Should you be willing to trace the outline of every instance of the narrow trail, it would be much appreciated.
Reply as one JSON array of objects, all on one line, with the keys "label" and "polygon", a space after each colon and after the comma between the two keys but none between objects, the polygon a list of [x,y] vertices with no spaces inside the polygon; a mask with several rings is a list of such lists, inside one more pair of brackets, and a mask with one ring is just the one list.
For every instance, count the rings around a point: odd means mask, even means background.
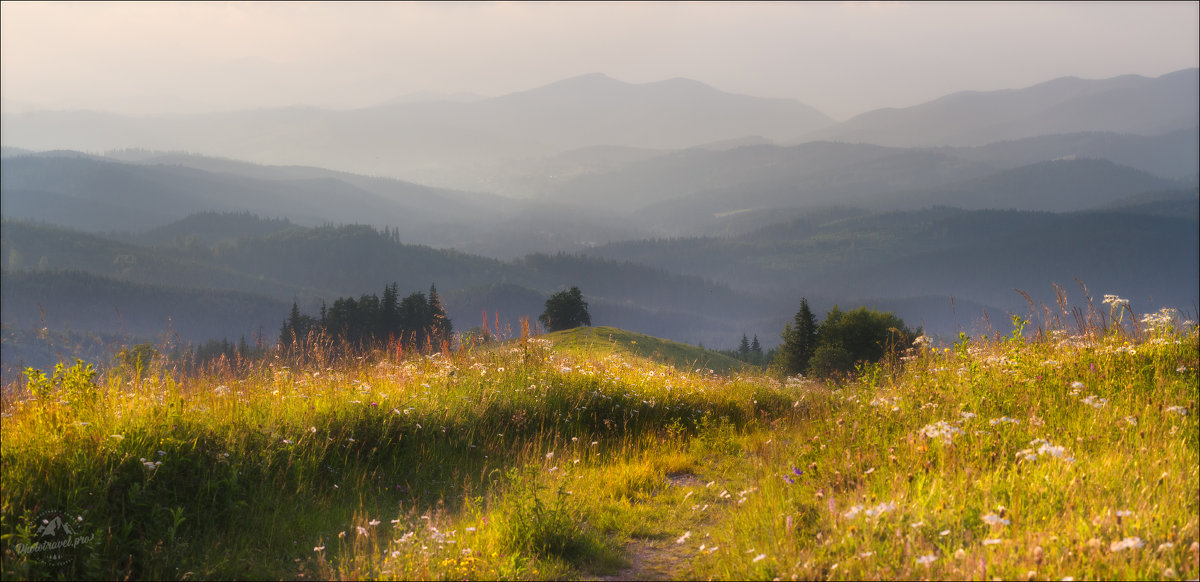
[{"label": "narrow trail", "polygon": [[[605,576],[585,577],[585,579],[602,581],[673,580],[683,579],[689,569],[689,562],[698,555],[697,546],[703,543],[697,532],[707,529],[720,520],[719,511],[696,511],[686,510],[668,520],[678,524],[679,531],[669,536],[650,538],[634,538],[623,547],[623,556],[630,564],[619,572]],[[705,483],[700,476],[693,473],[682,473],[666,476],[669,488],[705,488]],[[663,506],[663,511],[672,511],[671,507]]]}]

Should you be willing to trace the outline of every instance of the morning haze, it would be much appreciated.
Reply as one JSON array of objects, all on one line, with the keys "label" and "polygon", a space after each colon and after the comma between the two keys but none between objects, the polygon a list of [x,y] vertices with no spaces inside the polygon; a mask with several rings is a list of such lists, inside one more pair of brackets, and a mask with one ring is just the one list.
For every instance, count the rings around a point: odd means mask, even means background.
[{"label": "morning haze", "polygon": [[[188,342],[271,335],[293,302],[302,313],[398,284],[400,293],[422,292],[435,282],[449,316],[470,328],[482,311],[501,313],[511,328],[558,290],[578,286],[587,295],[596,321],[694,344],[727,347],[745,333],[772,347],[801,296],[820,312],[836,305],[869,305],[895,312],[935,334],[954,334],[986,324],[983,314],[1030,309],[1019,288],[1036,301],[1053,301],[1055,283],[1120,294],[1145,306],[1191,305],[1197,297],[1197,4],[1179,3],[4,3],[3,8],[3,265],[5,330],[55,329],[153,338],[167,328]],[[53,352],[5,350],[5,366]]]},{"label": "morning haze", "polygon": [[734,93],[801,100],[840,121],[875,108],[912,106],[955,91],[1020,88],[1057,77],[1107,78],[1123,74],[1154,76],[1197,65],[1197,5],[1191,2],[754,3],[71,3],[3,2],[2,28],[3,110],[86,109],[127,113],[183,113],[299,105],[346,108],[376,105],[414,92],[461,93],[498,96],[597,71],[627,82],[642,83],[682,76]]}]

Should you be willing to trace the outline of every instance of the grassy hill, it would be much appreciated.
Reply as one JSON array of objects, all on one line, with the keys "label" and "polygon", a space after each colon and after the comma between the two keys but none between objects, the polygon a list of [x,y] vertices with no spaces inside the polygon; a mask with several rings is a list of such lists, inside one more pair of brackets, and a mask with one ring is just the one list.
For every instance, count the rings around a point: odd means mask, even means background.
[{"label": "grassy hill", "polygon": [[544,336],[557,349],[587,357],[600,357],[611,354],[631,355],[644,358],[681,369],[709,369],[721,373],[740,370],[747,367],[746,363],[713,351],[673,341],[611,327],[583,327],[551,333]]},{"label": "grassy hill", "polygon": [[613,329],[578,330],[482,349],[467,343],[454,352],[429,355],[377,353],[337,360],[316,352],[297,362],[271,357],[253,366],[181,376],[153,362],[147,371],[113,369],[98,378],[81,366],[5,389],[0,430],[0,529],[5,579],[65,578],[570,579],[1062,579],[1189,579],[1200,573],[1200,429],[1197,425],[1200,349],[1197,326],[1164,309],[1134,325],[1117,310],[1107,314],[1090,311],[1077,327],[1051,327],[1047,320],[1016,328],[1006,339],[966,338],[954,345],[917,344],[899,368],[867,367],[859,377],[835,383],[678,369],[629,353],[643,349],[667,358],[671,343]]}]

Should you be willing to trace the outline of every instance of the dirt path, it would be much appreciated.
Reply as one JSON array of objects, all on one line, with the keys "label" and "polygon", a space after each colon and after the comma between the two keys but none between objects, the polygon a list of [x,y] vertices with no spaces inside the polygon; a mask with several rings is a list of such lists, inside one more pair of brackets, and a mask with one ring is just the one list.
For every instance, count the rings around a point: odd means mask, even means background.
[{"label": "dirt path", "polygon": [[[701,543],[695,533],[710,526],[715,519],[715,513],[689,511],[680,522],[682,529],[671,537],[660,539],[635,538],[625,545],[623,554],[629,565],[618,573],[588,579],[607,581],[648,580],[678,580],[683,578],[688,570],[689,562],[697,556],[697,545]],[[667,475],[669,487],[705,487],[700,476],[690,473]]]}]

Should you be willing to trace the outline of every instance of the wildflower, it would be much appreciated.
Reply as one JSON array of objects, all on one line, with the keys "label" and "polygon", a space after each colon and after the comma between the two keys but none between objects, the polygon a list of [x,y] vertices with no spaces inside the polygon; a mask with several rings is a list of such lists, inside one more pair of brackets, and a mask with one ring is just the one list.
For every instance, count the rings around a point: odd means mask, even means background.
[{"label": "wildflower", "polygon": [[950,534],[950,530],[946,529],[948,530],[941,530],[943,531],[939,532],[939,536],[943,537],[948,535]]},{"label": "wildflower", "polygon": [[314,553],[315,552],[319,552],[324,551],[325,547],[324,545],[320,545],[322,546],[317,546],[313,548]]},{"label": "wildflower", "polygon": [[796,467],[793,467],[792,470],[793,473],[798,476],[802,476],[803,475],[803,471]]},{"label": "wildflower", "polygon": [[361,526],[356,526],[357,534],[360,535],[365,535],[369,532],[368,531],[367,529]]},{"label": "wildflower", "polygon": [[1180,406],[1169,406],[1165,408],[1165,411],[1179,414],[1182,416],[1186,416],[1188,412],[1187,408]]},{"label": "wildflower", "polygon": [[373,527],[378,525],[381,523],[380,521],[376,519],[377,520],[372,520],[367,524]]},{"label": "wildflower", "polygon": [[932,563],[937,560],[937,557],[931,554],[925,555],[920,557],[916,560],[918,564],[927,565]]},{"label": "wildflower", "polygon": [[891,502],[886,502],[880,504],[873,508],[869,509],[864,512],[868,517],[874,517],[890,511],[895,510],[897,506]]},{"label": "wildflower", "polygon": [[787,484],[792,485],[794,484],[794,480],[785,474],[782,478]]},{"label": "wildflower", "polygon": [[691,535],[691,534],[690,530],[686,532],[676,540],[676,544],[683,544]]},{"label": "wildflower", "polygon": [[763,554],[758,554],[752,561],[752,563],[756,563],[761,560],[765,558],[766,558],[766,553],[761,553]]},{"label": "wildflower", "polygon": [[1102,303],[1111,305],[1113,309],[1118,309],[1129,304],[1129,300],[1123,299],[1114,294],[1106,294]]},{"label": "wildflower", "polygon": [[927,425],[918,431],[918,435],[923,435],[932,439],[940,438],[948,444],[952,441],[954,435],[962,433],[961,429],[955,427],[944,421],[939,422]]},{"label": "wildflower", "polygon": [[157,453],[160,457],[165,456],[166,456],[167,453],[166,452],[162,450],[158,450]]},{"label": "wildflower", "polygon": [[981,516],[982,520],[989,525],[993,526],[1002,525],[1008,525],[1012,522],[1009,520],[992,513]]},{"label": "wildflower", "polygon": [[1140,537],[1128,537],[1120,541],[1114,542],[1110,545],[1110,551],[1115,552],[1130,549],[1135,549],[1143,547],[1144,543]]},{"label": "wildflower", "polygon": [[1021,421],[1005,416],[998,418],[992,419],[989,421],[992,426],[1003,423],[1019,424]]},{"label": "wildflower", "polygon": [[990,545],[994,545],[1003,543],[1004,539],[989,538],[982,541],[983,545],[987,546]]}]

